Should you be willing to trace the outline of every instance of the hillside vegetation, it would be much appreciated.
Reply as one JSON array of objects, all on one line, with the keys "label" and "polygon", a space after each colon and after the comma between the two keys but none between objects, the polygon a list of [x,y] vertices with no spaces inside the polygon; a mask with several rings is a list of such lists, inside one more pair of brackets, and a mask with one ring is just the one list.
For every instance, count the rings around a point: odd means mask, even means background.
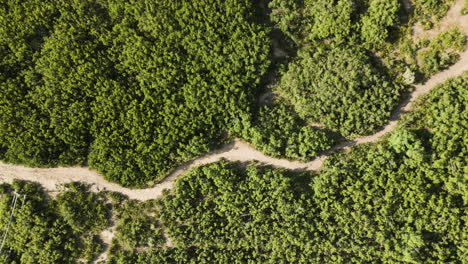
[{"label": "hillside vegetation", "polygon": [[292,104],[299,116],[311,123],[321,123],[325,128],[339,133],[348,139],[373,133],[385,124],[398,103],[411,89],[409,85],[424,81],[433,74],[448,67],[458,60],[458,54],[466,48],[466,35],[454,26],[433,39],[416,42],[412,35],[413,26],[436,22],[446,14],[453,1],[449,0],[411,1],[412,5],[404,7],[404,1],[392,0],[339,0],[335,1],[317,0],[294,1],[274,0],[268,4],[272,9],[270,17],[275,24],[275,28],[284,34],[287,42],[297,51],[297,55],[290,58],[291,62],[282,69],[280,81],[272,88],[276,93]]},{"label": "hillside vegetation", "polygon": [[64,263],[77,263],[77,260],[91,261],[105,248],[98,236],[101,231],[110,225],[109,221],[111,209],[106,203],[106,197],[101,193],[95,194],[88,191],[88,186],[77,183],[66,185],[63,193],[59,194],[55,199],[51,199],[41,186],[35,183],[16,181],[12,185],[4,184],[0,185],[0,231],[2,235],[2,245],[0,257],[3,263],[43,264]]},{"label": "hillside vegetation", "polygon": [[[28,0],[24,1],[4,1],[0,6],[0,161],[33,167],[88,166],[105,176],[107,180],[126,186],[139,187],[152,185],[160,181],[178,166],[212,150],[235,137],[243,139],[262,152],[273,157],[310,161],[340,141],[375,132],[387,122],[392,111],[410,89],[409,85],[422,80],[454,63],[466,45],[466,36],[455,29],[443,32],[432,41],[413,43],[407,33],[413,22],[434,21],[449,8],[451,1],[415,1],[413,8],[406,10],[398,0],[340,0],[336,1],[314,0],[297,1],[201,0],[178,1],[94,0]],[[256,103],[261,92],[266,91],[271,86],[279,97],[270,103]]]},{"label": "hillside vegetation", "polygon": [[[75,183],[66,185],[64,191],[55,198],[49,197],[39,185],[17,181],[10,185],[1,185],[0,206],[0,233],[9,232],[0,257],[7,263],[75,263],[79,260],[92,261],[103,248],[102,243],[96,235],[113,222],[116,233],[109,250],[107,263],[119,264],[136,263],[390,263],[465,263],[468,244],[465,231],[467,222],[468,190],[466,175],[468,155],[467,95],[468,77],[466,73],[437,87],[419,103],[417,110],[404,117],[397,129],[381,142],[357,146],[349,153],[336,154],[327,160],[324,168],[318,172],[296,172],[268,167],[258,163],[242,164],[223,161],[195,168],[177,180],[175,189],[166,193],[161,200],[142,202],[128,200],[123,195],[108,192],[90,193],[87,186]],[[16,209],[10,217],[14,203],[14,191],[19,192]]]},{"label": "hillside vegetation", "polygon": [[160,201],[159,222],[166,230],[173,244],[170,248],[160,244],[137,249],[114,251],[109,263],[211,263],[216,262],[231,263],[465,263],[467,250],[466,231],[468,192],[465,174],[468,160],[466,117],[468,74],[437,87],[424,101],[417,112],[409,115],[395,132],[379,143],[360,146],[348,154],[344,153],[331,158],[324,169],[318,173],[310,172],[300,173],[260,166],[254,163],[248,165],[222,162],[197,168],[178,180],[175,190]]},{"label": "hillside vegetation", "polygon": [[104,174],[110,180],[124,185],[139,186],[151,181],[158,181],[177,165],[211,149],[222,141],[223,135],[241,116],[250,113],[258,85],[269,64],[270,41],[267,28],[257,22],[256,7],[248,0],[207,1],[203,0],[179,1],[93,1],[29,0],[20,2],[8,1],[0,5],[0,82],[2,91],[0,95],[0,159],[13,163],[21,163],[30,166],[89,165]]}]

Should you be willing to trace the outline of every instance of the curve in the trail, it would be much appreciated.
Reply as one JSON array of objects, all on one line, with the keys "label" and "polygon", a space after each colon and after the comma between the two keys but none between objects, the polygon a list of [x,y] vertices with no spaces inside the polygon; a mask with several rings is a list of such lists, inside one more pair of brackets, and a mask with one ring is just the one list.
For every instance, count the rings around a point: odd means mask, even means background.
[{"label": "curve in the trail", "polygon": [[0,163],[0,181],[5,182],[10,182],[14,179],[19,179],[39,182],[49,191],[59,191],[57,185],[74,181],[78,181],[91,184],[94,191],[105,190],[120,192],[132,199],[143,200],[155,199],[161,196],[164,189],[171,189],[176,179],[190,169],[194,167],[214,162],[223,159],[231,161],[237,161],[246,162],[255,160],[273,166],[296,170],[316,170],[320,169],[325,159],[332,153],[339,150],[348,149],[354,145],[378,141],[381,137],[394,129],[401,115],[411,109],[415,100],[427,93],[435,86],[442,83],[450,78],[458,76],[468,70],[468,50],[461,54],[459,61],[446,70],[431,77],[425,84],[415,86],[415,89],[407,99],[398,106],[391,116],[389,123],[378,132],[372,135],[358,138],[341,143],[314,160],[307,163],[269,157],[253,148],[246,143],[239,140],[235,140],[230,144],[226,145],[220,149],[200,157],[192,161],[186,163],[176,169],[162,182],[151,188],[143,189],[133,189],[125,188],[116,184],[108,182],[96,172],[87,168],[70,167],[68,168],[55,168],[43,169],[12,165]]}]

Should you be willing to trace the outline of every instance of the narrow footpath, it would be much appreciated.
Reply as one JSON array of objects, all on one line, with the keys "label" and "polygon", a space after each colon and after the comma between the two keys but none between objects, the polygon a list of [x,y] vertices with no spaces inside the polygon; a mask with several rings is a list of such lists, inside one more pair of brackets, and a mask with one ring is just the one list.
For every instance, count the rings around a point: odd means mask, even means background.
[{"label": "narrow footpath", "polygon": [[460,55],[460,60],[448,69],[433,76],[424,84],[415,86],[415,89],[407,99],[399,105],[393,113],[388,124],[375,134],[354,139],[354,140],[341,143],[314,160],[307,163],[269,157],[253,148],[246,143],[237,139],[221,148],[182,165],[177,168],[166,178],[160,183],[151,188],[143,189],[129,189],[107,181],[95,171],[86,168],[74,167],[62,168],[64,167],[41,169],[0,163],[0,182],[11,182],[15,179],[19,179],[37,182],[41,184],[52,194],[60,191],[59,185],[75,181],[91,184],[93,191],[99,191],[106,190],[120,192],[132,199],[143,200],[155,199],[161,196],[164,189],[172,189],[177,178],[196,166],[207,164],[223,159],[231,161],[237,161],[246,162],[255,160],[272,166],[296,170],[317,170],[321,168],[325,159],[334,152],[348,149],[355,145],[360,144],[374,142],[378,141],[381,137],[395,129],[402,114],[411,110],[415,101],[422,96],[426,94],[434,87],[444,82],[448,79],[458,76],[468,70],[468,49]]}]

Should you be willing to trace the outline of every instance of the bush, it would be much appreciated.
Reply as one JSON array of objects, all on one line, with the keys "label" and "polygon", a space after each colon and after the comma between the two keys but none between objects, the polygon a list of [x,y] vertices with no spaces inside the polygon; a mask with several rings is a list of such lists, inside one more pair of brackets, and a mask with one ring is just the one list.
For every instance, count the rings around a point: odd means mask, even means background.
[{"label": "bush", "polygon": [[58,210],[60,214],[70,227],[78,233],[92,232],[93,233],[103,229],[109,226],[110,211],[103,199],[94,193],[90,192],[88,186],[78,183],[72,183],[70,184],[66,184],[67,191],[57,196],[55,200]]},{"label": "bush", "polygon": [[432,74],[444,69],[453,64],[459,59],[459,55],[456,53],[465,50],[466,40],[466,36],[458,28],[454,28],[443,32],[436,36],[429,44],[427,48],[421,51],[417,54],[418,58],[418,63],[420,67],[421,72],[426,76],[430,76]]},{"label": "bush", "polygon": [[351,137],[371,133],[387,122],[391,112],[399,100],[402,88],[390,82],[386,75],[376,70],[370,59],[362,49],[343,46],[339,46],[316,51],[315,53],[307,52],[300,53],[298,59],[289,66],[289,70],[284,75],[278,88],[281,94],[292,102],[297,113],[310,122],[317,122],[329,129],[340,133],[346,137]]},{"label": "bush", "polygon": [[260,107],[257,117],[251,122],[244,122],[245,126],[240,133],[242,138],[246,140],[250,143],[257,149],[273,157],[281,158],[296,159],[304,161],[309,161],[324,151],[332,147],[336,141],[332,136],[332,133],[323,131],[317,128],[310,126],[298,117],[292,108],[281,101],[276,101],[273,105],[269,106],[265,105]]},{"label": "bush", "polygon": [[[67,186],[71,189],[63,193],[55,200],[48,196],[40,185],[34,183],[22,181],[14,181],[12,185],[5,186],[3,194],[0,198],[0,231],[4,234],[9,227],[8,235],[3,248],[1,258],[4,263],[38,263],[42,264],[63,263],[75,263],[79,258],[91,262],[103,248],[102,242],[96,237],[109,223],[109,214],[103,212],[103,204],[92,199],[96,194],[90,193],[84,185],[74,183]],[[8,226],[13,205],[12,200],[14,196],[13,189],[22,195],[18,198],[10,227]]]}]

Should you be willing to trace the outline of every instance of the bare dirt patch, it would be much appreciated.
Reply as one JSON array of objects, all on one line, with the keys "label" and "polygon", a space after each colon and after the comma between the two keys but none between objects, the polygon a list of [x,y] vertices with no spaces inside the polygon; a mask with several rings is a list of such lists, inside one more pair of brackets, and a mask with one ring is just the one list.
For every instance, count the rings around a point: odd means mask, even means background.
[{"label": "bare dirt patch", "polygon": [[454,27],[457,27],[468,36],[468,15],[460,15],[464,5],[464,0],[457,0],[453,6],[449,10],[446,16],[439,21],[435,24],[434,28],[425,31],[421,25],[413,25],[412,31],[413,39],[432,39],[440,33]]}]

